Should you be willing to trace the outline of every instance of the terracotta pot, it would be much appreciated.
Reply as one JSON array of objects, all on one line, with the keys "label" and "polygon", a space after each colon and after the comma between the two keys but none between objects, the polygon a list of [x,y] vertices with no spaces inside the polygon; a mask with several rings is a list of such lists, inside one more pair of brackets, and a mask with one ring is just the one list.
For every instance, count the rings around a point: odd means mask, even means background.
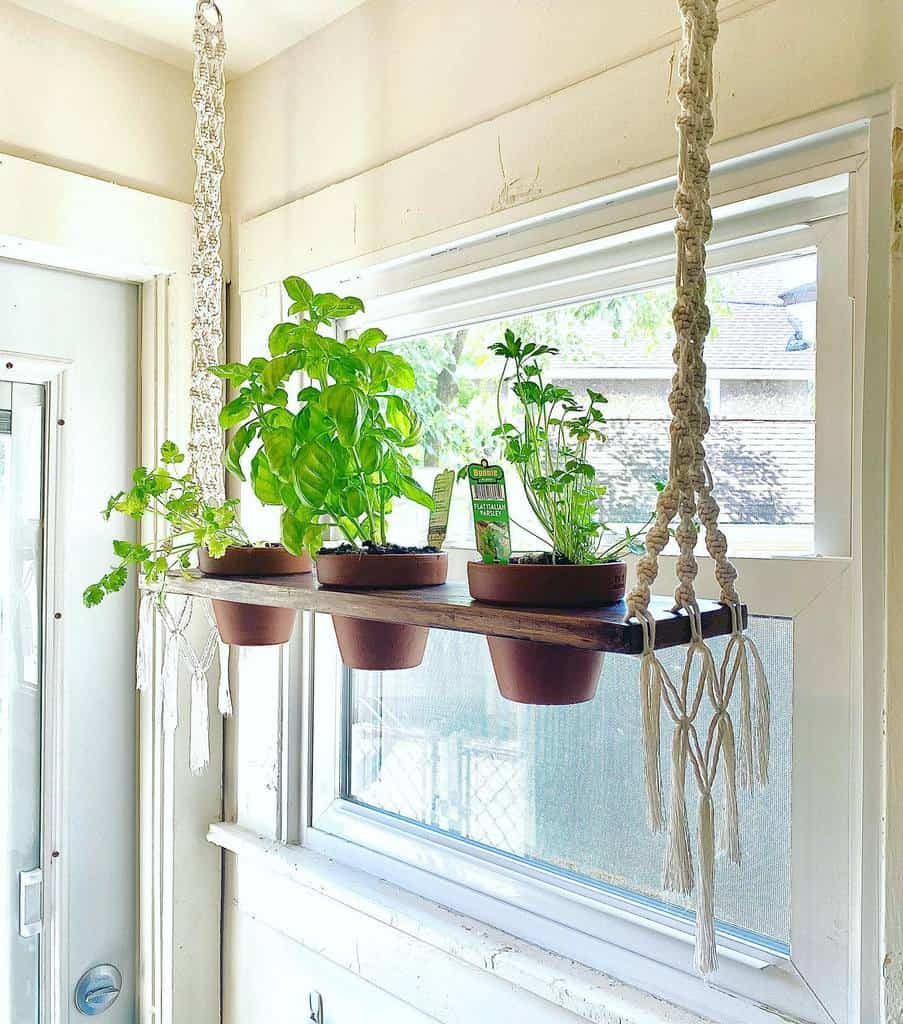
[{"label": "terracotta pot", "polygon": [[626,591],[626,565],[623,561],[591,565],[507,565],[470,562],[467,567],[470,592],[473,598],[487,603],[551,608],[556,607],[596,607],[617,603],[623,599]]},{"label": "terracotta pot", "polygon": [[[626,564],[621,562],[582,566],[562,565],[499,565],[470,562],[468,566],[468,579],[471,596],[477,600],[495,604],[549,608],[602,606],[622,601],[626,590]],[[501,696],[516,702],[537,705],[567,705],[593,700],[604,663],[604,653],[533,641],[490,636],[487,640]]]},{"label": "terracotta pot", "polygon": [[[280,645],[290,640],[297,614],[294,609],[248,604],[214,599],[213,608],[220,635],[224,643],[247,647]],[[251,578],[311,573],[312,569],[311,559],[306,553],[295,557],[279,545],[266,547],[230,547],[221,558],[212,558],[204,551],[199,552],[199,567],[205,576]]]},{"label": "terracotta pot", "polygon": [[502,696],[513,702],[535,705],[570,705],[593,700],[604,663],[604,653],[527,640],[520,640],[488,636],[487,640],[499,690]]},{"label": "terracotta pot", "polygon": [[[446,553],[424,553],[420,554],[360,554],[319,555],[317,559],[317,578],[321,586],[347,589],[403,589],[444,584],[447,578],[448,562]],[[373,671],[397,670],[417,667],[423,660],[429,632],[427,627],[390,623],[333,615],[333,623],[343,663],[350,668]]]}]

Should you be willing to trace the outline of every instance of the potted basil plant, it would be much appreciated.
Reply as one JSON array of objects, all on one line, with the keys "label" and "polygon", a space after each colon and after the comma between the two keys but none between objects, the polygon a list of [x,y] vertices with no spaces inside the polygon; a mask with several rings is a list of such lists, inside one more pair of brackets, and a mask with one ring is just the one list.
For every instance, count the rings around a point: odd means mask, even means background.
[{"label": "potted basil plant", "polygon": [[[248,453],[251,488],[263,504],[282,507],[281,538],[287,551],[314,555],[320,585],[347,588],[409,588],[445,583],[448,556],[431,548],[399,547],[388,542],[388,522],[394,501],[406,498],[431,509],[433,500],[414,479],[407,453],[422,437],[419,419],[402,393],[415,387],[414,371],[400,355],[381,348],[387,335],[374,327],[336,339],[334,322],[364,311],[361,299],[316,292],[300,277],[289,277],[283,284],[292,302],[288,312],[300,319],[275,325],[269,337],[270,357],[219,366],[212,371],[238,389],[221,414],[222,426],[236,429],[226,452],[226,467],[243,481]],[[424,627],[332,616],[342,657],[348,667],[373,670],[410,668],[421,663],[429,631]],[[334,546],[323,546],[329,529],[337,530],[344,542]]]},{"label": "potted basil plant", "polygon": [[[588,388],[588,403],[581,407],[570,389],[544,380],[540,359],[558,352],[553,347],[524,341],[507,330],[503,341],[489,346],[504,362],[497,386],[498,426],[493,433],[503,441],[505,459],[515,467],[530,507],[546,535],[547,551],[513,556],[507,561],[469,562],[468,569],[469,592],[477,600],[496,604],[544,607],[593,607],[621,602],[626,591],[626,566],[622,556],[638,548],[652,517],[635,533],[628,530],[611,542],[610,532],[600,516],[599,501],[606,492],[588,455],[591,442],[604,442],[604,395]],[[487,637],[500,691],[508,699],[529,704],[574,704],[594,698],[603,659],[602,653],[532,641]],[[503,416],[502,391],[508,382],[519,407],[516,424]]]},{"label": "potted basil plant", "polygon": [[[152,468],[139,467],[133,472],[132,487],[111,497],[101,515],[107,520],[117,511],[139,522],[151,516],[166,526],[161,540],[145,543],[115,540],[112,547],[117,561],[101,579],[84,590],[83,601],[89,608],[100,604],[106,596],[124,589],[132,566],[150,583],[160,583],[161,601],[165,595],[166,578],[171,571],[191,575],[196,559],[205,574],[219,576],[277,575],[311,572],[310,558],[293,556],[278,544],[252,545],[238,520],[236,499],[214,504],[203,501],[199,485],[191,472],[179,471],[186,458],[175,443],[168,440],[161,445],[160,464]],[[214,600],[213,607],[222,641],[241,646],[264,646],[284,643],[290,638],[296,616],[295,610]]]}]

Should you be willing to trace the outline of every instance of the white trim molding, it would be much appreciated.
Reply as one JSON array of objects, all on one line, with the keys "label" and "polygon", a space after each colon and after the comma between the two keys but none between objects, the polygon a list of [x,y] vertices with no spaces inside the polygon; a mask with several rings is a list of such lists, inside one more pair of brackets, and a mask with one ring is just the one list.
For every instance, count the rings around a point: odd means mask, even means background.
[{"label": "white trim molding", "polygon": [[[553,1015],[556,1008],[597,1024],[713,1024],[712,1019],[693,1014],[566,958],[561,957],[359,871],[335,863],[317,853],[260,836],[237,825],[215,824],[209,829],[208,841],[235,855],[239,872],[234,898],[238,907],[327,959],[381,988],[391,985],[390,991],[444,1024],[486,1020],[494,1010],[525,1024],[552,1024],[573,1018]],[[441,987],[431,983],[436,967],[427,968],[425,980],[415,966],[438,952],[445,955]],[[514,985],[520,996],[504,985],[501,992],[480,974]]]}]

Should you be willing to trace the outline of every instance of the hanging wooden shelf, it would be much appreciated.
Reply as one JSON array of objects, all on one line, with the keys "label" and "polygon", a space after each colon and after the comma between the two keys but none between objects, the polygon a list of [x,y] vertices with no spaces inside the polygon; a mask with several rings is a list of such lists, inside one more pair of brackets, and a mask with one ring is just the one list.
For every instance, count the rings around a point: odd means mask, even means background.
[{"label": "hanging wooden shelf", "polygon": [[[495,606],[472,600],[465,582],[451,582],[440,586],[403,590],[350,590],[319,587],[313,574],[293,576],[244,578],[182,577],[174,574],[166,582],[167,593],[261,605],[293,608],[299,610],[518,639],[527,639],[591,650],[634,655],[642,653],[642,632],[639,623],[625,623],[626,606],[622,603],[597,609],[551,609]],[[656,617],[656,648],[664,648],[686,644],[691,639],[687,615],[672,612],[670,599],[654,598],[651,608]],[[700,600],[704,637],[727,635],[732,631],[730,609],[715,602]],[[744,624],[748,615],[743,607]]]}]

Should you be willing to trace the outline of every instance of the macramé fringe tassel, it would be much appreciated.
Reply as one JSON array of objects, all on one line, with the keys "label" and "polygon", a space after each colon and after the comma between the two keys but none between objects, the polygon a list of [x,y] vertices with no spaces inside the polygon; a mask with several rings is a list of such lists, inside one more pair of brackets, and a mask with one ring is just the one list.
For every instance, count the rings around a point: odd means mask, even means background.
[{"label": "macram\u00e9 fringe tassel", "polygon": [[179,647],[180,639],[179,634],[167,629],[164,642],[162,671],[161,676],[162,698],[162,714],[164,730],[170,734],[174,733],[178,725],[178,687],[179,665]]},{"label": "macram\u00e9 fringe tassel", "polygon": [[[769,777],[770,747],[770,694],[764,666],[755,642],[744,633],[734,633],[726,649],[721,668],[722,685],[731,686],[738,677],[740,684],[740,730],[738,760],[739,785],[746,790],[752,788],[755,783],[761,786],[767,785]],[[754,691],[751,684],[750,659],[753,663]]]},{"label": "macram\u00e9 fringe tassel", "polygon": [[191,771],[195,774],[201,774],[209,765],[209,718],[207,680],[206,674],[198,667],[192,674],[191,685],[191,717],[190,750],[189,758]]},{"label": "macram\u00e9 fringe tassel", "polygon": [[722,666],[722,679],[724,679],[732,650],[735,654],[729,677],[731,682],[736,678],[739,669],[740,689],[740,731],[739,754],[739,778],[741,787],[745,790],[752,788],[754,780],[754,742],[752,728],[750,680],[748,659],[744,656],[742,635],[736,633],[731,639],[726,650]]},{"label": "macram\u00e9 fringe tassel", "polygon": [[739,816],[737,796],[736,763],[735,741],[733,724],[728,714],[722,714],[719,719],[718,726],[721,744],[721,755],[723,759],[723,804],[719,835],[719,850],[727,856],[732,863],[740,865],[741,851],[739,831]]},{"label": "macram\u00e9 fringe tassel", "polygon": [[695,962],[696,970],[703,975],[711,974],[717,967],[717,952],[715,932],[714,901],[715,868],[714,811],[711,793],[706,790],[700,794],[699,804],[698,839],[699,874],[697,889]]},{"label": "macram\u00e9 fringe tassel", "polygon": [[694,884],[692,857],[686,805],[686,772],[689,749],[688,721],[683,719],[676,724],[672,735],[671,752],[671,778],[668,831],[663,878],[664,889],[686,895],[692,893]]},{"label": "macram\u00e9 fringe tassel", "polygon": [[219,640],[218,645],[218,664],[219,674],[218,697],[218,709],[220,714],[227,717],[231,716],[233,712],[230,683],[229,659],[230,647]]},{"label": "macram\u00e9 fringe tassel", "polygon": [[[754,642],[738,630],[730,637],[719,670],[706,643],[698,636],[688,648],[679,685],[674,685],[649,643],[640,664],[640,692],[642,709],[645,777],[649,825],[655,831],[662,830],[663,800],[660,762],[661,706],[664,702],[674,724],[671,740],[671,766],[666,849],[663,868],[663,885],[667,890],[686,895],[697,890],[697,970],[706,975],[717,969],[714,908],[715,812],[713,790],[720,775],[721,793],[717,848],[732,862],[739,865],[741,858],[738,797],[738,785],[749,786],[767,783],[769,762],[770,698],[764,666]],[[700,796],[696,867],[695,871],[686,800],[687,771],[691,761]],[[707,743],[701,748],[696,737],[697,716],[705,699],[714,711]],[[735,686],[739,689],[739,743],[731,716],[730,707]]]},{"label": "macram\u00e9 fringe tassel", "polygon": [[642,656],[640,671],[640,692],[642,712],[644,759],[647,820],[650,830],[657,835],[664,829],[662,783],[660,757],[661,737],[661,703],[662,699],[661,666],[651,649]]},{"label": "macram\u00e9 fringe tassel", "polygon": [[770,693],[765,669],[758,649],[754,641],[745,635],[743,639],[745,648],[752,656],[755,668],[755,731],[757,780],[760,786],[766,785],[769,780],[771,712],[770,707]]},{"label": "macram\u00e9 fringe tassel", "polygon": [[137,685],[140,690],[148,687],[153,666],[153,613],[158,610],[164,627],[161,678],[163,728],[168,734],[174,733],[178,725],[178,689],[180,666],[183,659],[190,674],[190,726],[189,759],[191,771],[198,775],[208,767],[210,755],[209,738],[209,703],[207,674],[218,652],[219,683],[217,703],[221,714],[226,715],[233,713],[229,681],[229,647],[221,642],[209,603],[205,608],[209,629],[203,648],[198,655],[186,635],[195,606],[193,598],[172,599],[161,605],[153,594],[145,593],[140,601],[136,663]]},{"label": "macram\u00e9 fringe tassel", "polygon": [[[216,646],[218,668],[218,695],[217,702],[219,713],[224,716],[232,716],[233,710],[230,687],[229,658],[230,649],[228,645],[223,643],[219,635],[216,620],[211,601],[204,601],[204,608],[205,616],[211,631],[208,642]],[[208,652],[205,647],[203,659],[206,665]],[[209,653],[210,663],[213,659],[212,649]]]}]

